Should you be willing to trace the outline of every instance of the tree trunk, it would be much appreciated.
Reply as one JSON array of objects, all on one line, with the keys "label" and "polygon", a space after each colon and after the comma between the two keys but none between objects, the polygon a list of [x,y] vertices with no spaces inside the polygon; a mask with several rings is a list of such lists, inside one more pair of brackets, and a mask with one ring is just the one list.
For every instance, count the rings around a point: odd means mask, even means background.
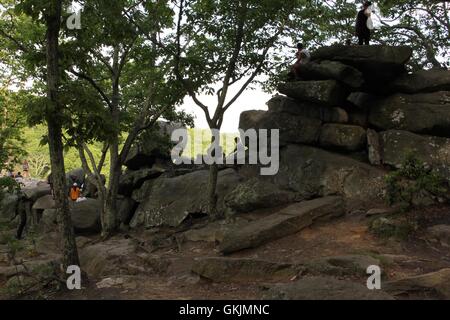
[{"label": "tree trunk", "polygon": [[[216,192],[218,176],[218,165],[214,162],[209,168],[209,175],[207,191],[208,199],[208,212],[210,219],[215,220],[221,218],[221,213],[217,209],[217,196]],[[214,147],[216,144],[220,144],[220,140],[215,142],[214,134],[211,138],[211,146],[213,150],[211,154],[213,158],[216,156]],[[215,129],[213,126],[211,130]]]},{"label": "tree trunk", "polygon": [[118,144],[114,143],[111,146],[111,161],[110,174],[107,193],[104,202],[103,206],[102,233],[103,238],[107,238],[113,235],[117,229],[119,224],[119,219],[117,211],[117,200],[119,185],[119,181],[121,173],[121,166],[120,162],[118,158]]},{"label": "tree trunk", "polygon": [[67,194],[63,152],[61,115],[62,111],[58,101],[58,85],[59,81],[58,52],[58,40],[60,28],[62,0],[54,0],[49,7],[46,17],[47,31],[46,35],[47,75],[47,96],[50,102],[51,109],[47,111],[46,118],[48,126],[48,135],[52,174],[53,186],[55,198],[55,206],[61,222],[61,230],[63,245],[63,265],[64,269],[71,265],[75,265],[79,266],[79,260],[71,218]]},{"label": "tree trunk", "polygon": [[216,192],[218,176],[218,168],[217,164],[211,164],[209,170],[209,176],[207,193],[208,195],[208,212],[212,220],[216,220],[220,218],[221,216],[217,209],[217,196]]}]

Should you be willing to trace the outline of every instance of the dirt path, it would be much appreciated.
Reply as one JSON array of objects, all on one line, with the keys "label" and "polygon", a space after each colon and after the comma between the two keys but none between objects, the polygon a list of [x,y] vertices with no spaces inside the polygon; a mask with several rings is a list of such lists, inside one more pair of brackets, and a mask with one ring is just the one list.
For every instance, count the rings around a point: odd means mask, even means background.
[{"label": "dirt path", "polygon": [[[230,256],[238,258],[252,258],[278,262],[301,263],[324,257],[354,254],[370,255],[375,257],[382,258],[384,271],[390,281],[408,276],[417,275],[450,267],[450,250],[442,247],[432,249],[429,244],[419,239],[408,241],[382,240],[371,234],[368,230],[366,218],[356,215],[351,215],[334,221],[315,225],[298,233],[267,244],[255,249],[242,251]],[[98,289],[94,284],[102,279],[96,279],[83,291],[57,295],[53,298],[107,299],[259,299],[264,295],[265,283],[214,283],[199,278],[191,273],[191,266],[196,257],[220,256],[214,248],[214,244],[205,242],[188,242],[181,245],[181,252],[175,247],[159,250],[154,253],[161,259],[171,261],[166,273],[159,275],[120,275],[111,277],[123,279],[124,283],[117,288]],[[361,277],[360,281],[364,283],[366,279]],[[286,278],[285,283],[293,280]]]}]

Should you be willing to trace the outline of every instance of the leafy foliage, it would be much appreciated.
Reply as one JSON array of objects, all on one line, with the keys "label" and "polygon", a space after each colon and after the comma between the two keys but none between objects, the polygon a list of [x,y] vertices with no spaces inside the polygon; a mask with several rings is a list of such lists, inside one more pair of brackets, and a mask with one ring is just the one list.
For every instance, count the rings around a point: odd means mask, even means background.
[{"label": "leafy foliage", "polygon": [[426,194],[438,197],[447,197],[450,190],[448,182],[434,171],[421,162],[413,152],[409,152],[405,157],[400,169],[394,171],[386,175],[385,179],[387,186],[387,200],[390,205],[397,203],[401,203],[408,208],[413,206],[415,199],[425,193]]}]

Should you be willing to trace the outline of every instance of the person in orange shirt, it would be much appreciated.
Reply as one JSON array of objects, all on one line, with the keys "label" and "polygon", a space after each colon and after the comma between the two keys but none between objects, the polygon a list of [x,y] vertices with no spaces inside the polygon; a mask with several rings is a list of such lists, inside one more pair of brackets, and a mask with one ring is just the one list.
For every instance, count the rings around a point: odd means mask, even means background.
[{"label": "person in orange shirt", "polygon": [[70,195],[69,195],[71,200],[75,202],[79,198],[81,193],[81,189],[79,188],[77,183],[74,183],[70,190]]}]

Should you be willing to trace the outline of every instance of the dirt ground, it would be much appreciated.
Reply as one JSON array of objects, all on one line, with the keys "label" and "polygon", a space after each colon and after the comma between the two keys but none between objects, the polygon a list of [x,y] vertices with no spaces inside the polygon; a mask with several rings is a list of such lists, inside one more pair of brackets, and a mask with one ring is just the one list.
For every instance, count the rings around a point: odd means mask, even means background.
[{"label": "dirt ground", "polygon": [[[82,290],[68,291],[46,292],[43,298],[50,299],[199,299],[234,299],[238,300],[261,299],[270,283],[266,282],[215,283],[199,277],[190,271],[195,258],[220,256],[214,242],[170,241],[154,246],[155,237],[162,238],[160,234],[150,231],[142,231],[138,233],[119,234],[115,239],[131,238],[140,244],[141,249],[161,261],[168,262],[162,272],[125,274],[121,271],[117,273],[105,274],[100,277],[90,277],[88,282],[84,281]],[[241,251],[228,257],[252,258],[276,262],[301,263],[323,257],[356,254],[370,255],[379,258],[383,263],[383,271],[389,281],[409,276],[422,274],[450,267],[450,249],[429,241],[418,231],[412,238],[401,240],[380,238],[369,232],[368,219],[364,214],[353,213],[332,221],[318,223],[298,233],[269,243],[254,249]],[[450,216],[448,207],[439,207],[409,214],[427,217],[421,220],[422,228],[432,224],[447,222]],[[120,282],[116,285],[98,288],[98,284],[105,279],[115,279]],[[352,280],[365,284],[366,279],[355,276]],[[98,241],[97,237],[83,238],[83,242]],[[47,253],[57,249],[43,244]],[[285,283],[295,280],[287,277]],[[55,240],[49,237],[48,244]],[[25,295],[25,299],[34,297]]]}]

